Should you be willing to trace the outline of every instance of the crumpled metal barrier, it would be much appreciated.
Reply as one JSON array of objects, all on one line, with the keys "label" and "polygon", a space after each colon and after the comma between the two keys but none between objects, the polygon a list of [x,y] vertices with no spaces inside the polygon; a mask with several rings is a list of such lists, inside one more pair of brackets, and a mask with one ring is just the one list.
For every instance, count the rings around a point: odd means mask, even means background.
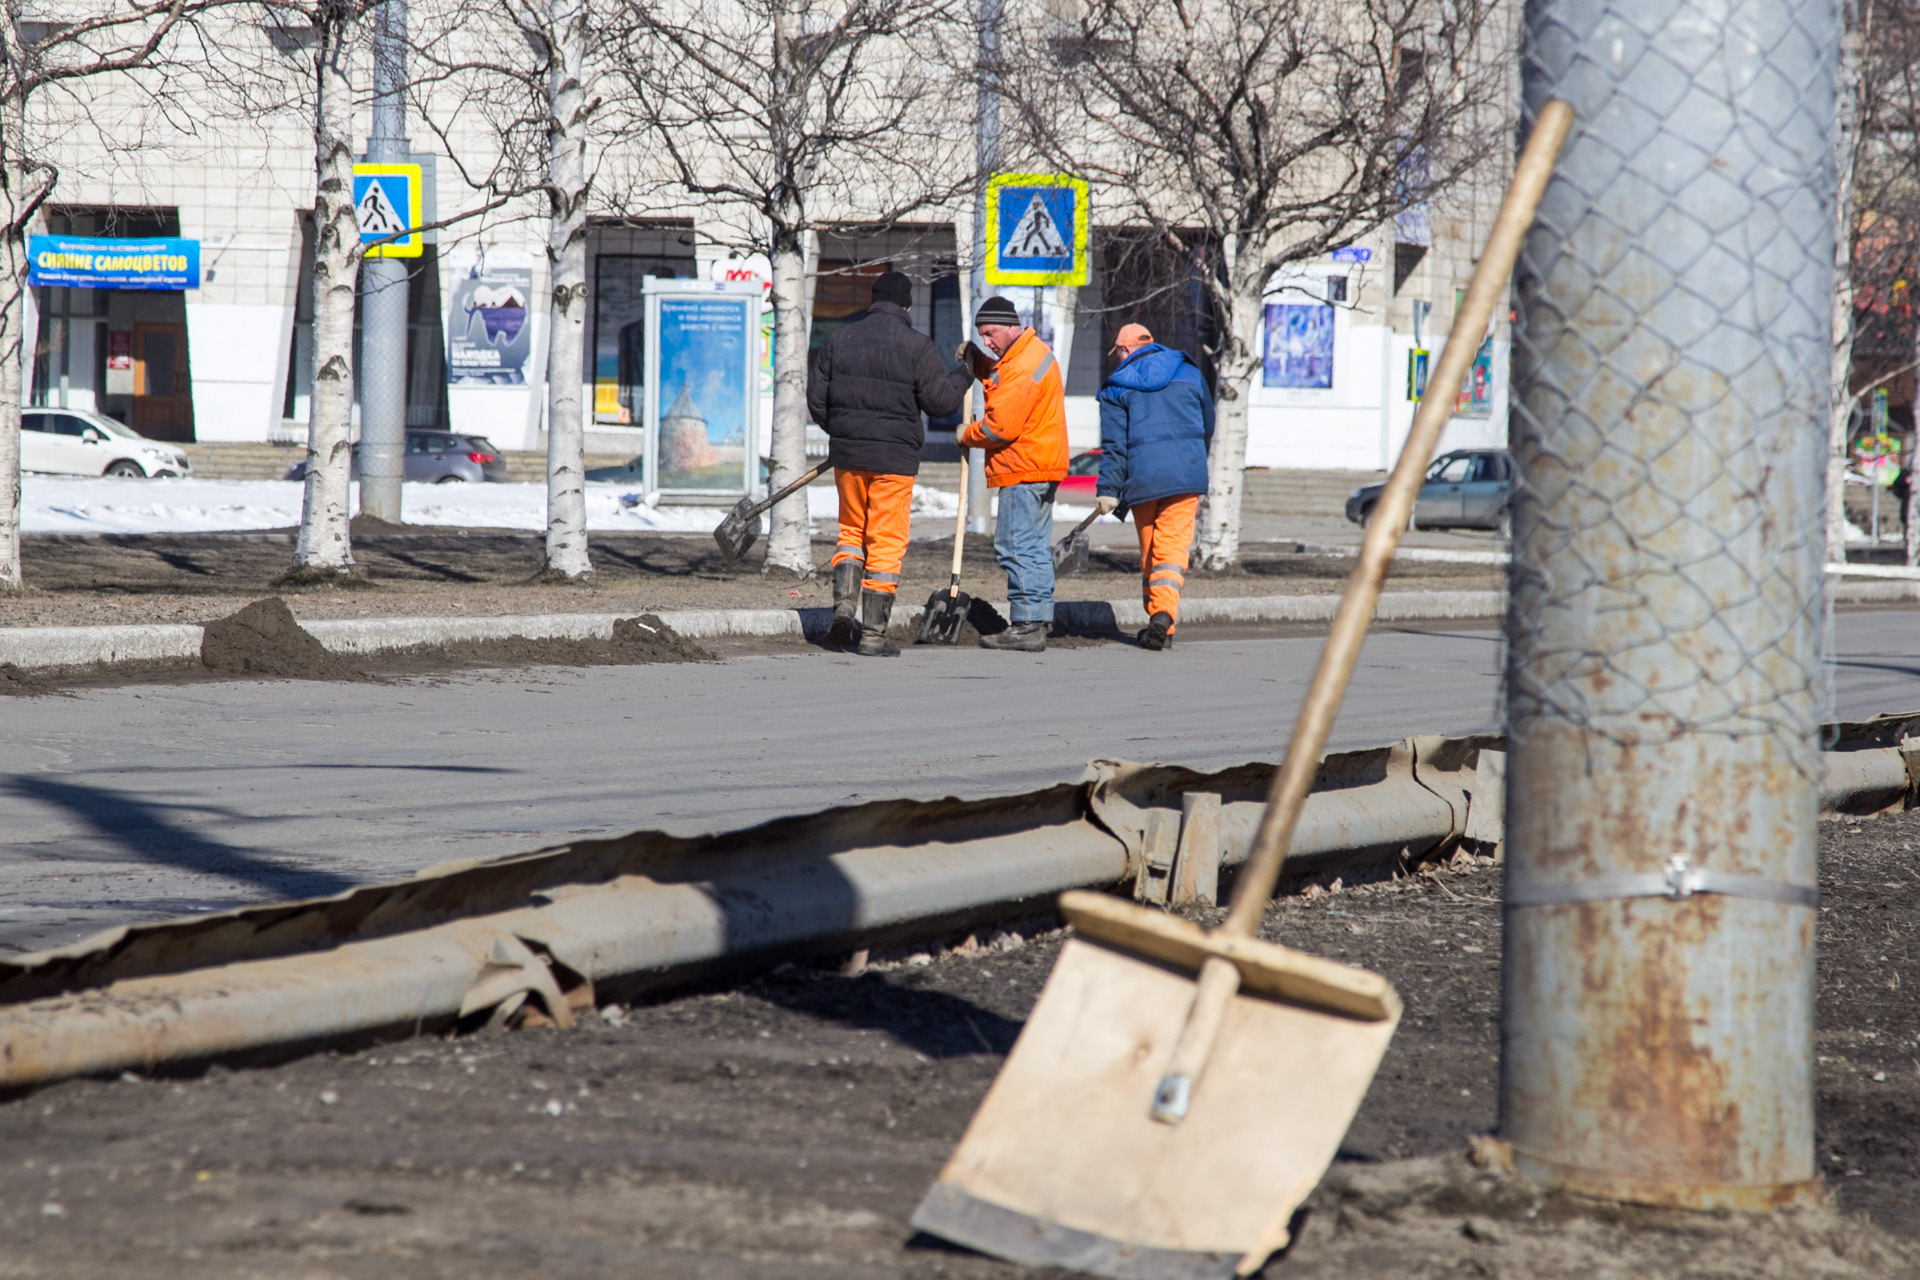
[{"label": "crumpled metal barrier", "polygon": [[[1218,793],[1223,861],[1243,861],[1274,766],[1260,762],[1208,773],[1173,766],[1094,761],[1084,782],[987,800],[885,801],[782,819],[739,831],[685,839],[648,831],[488,861],[442,864],[406,881],[360,887],[329,898],[270,905],[107,931],[73,947],[0,960],[0,1088],[373,1033],[415,1031],[526,1011],[563,1026],[600,998],[784,954],[823,953],[1046,909],[1065,888],[1118,887],[1134,878],[1151,814],[1179,808],[1187,791]],[[1498,845],[1499,737],[1429,738],[1327,756],[1301,820],[1289,873],[1296,880],[1443,853],[1461,838]],[[1920,713],[1829,728],[1824,808],[1858,813],[1912,803],[1920,773]]]},{"label": "crumpled metal barrier", "polygon": [[[1411,865],[1451,845],[1467,833],[1475,770],[1480,750],[1500,747],[1497,734],[1450,738],[1433,735],[1385,746],[1329,753],[1322,761],[1290,844],[1281,887],[1340,871],[1349,874],[1386,864]],[[1220,795],[1221,865],[1232,866],[1246,860],[1276,766],[1260,761],[1210,773],[1174,766],[1097,759],[1088,765],[1088,805],[1095,818],[1126,845],[1132,868],[1145,856],[1150,811],[1160,809],[1180,810],[1183,795],[1193,791]]]}]

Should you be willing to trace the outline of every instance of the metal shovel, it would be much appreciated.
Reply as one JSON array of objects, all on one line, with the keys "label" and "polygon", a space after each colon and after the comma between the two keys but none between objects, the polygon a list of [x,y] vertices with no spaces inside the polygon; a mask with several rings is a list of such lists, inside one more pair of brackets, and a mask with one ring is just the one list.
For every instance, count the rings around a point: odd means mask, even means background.
[{"label": "metal shovel", "polygon": [[1085,532],[1099,515],[1097,508],[1052,547],[1052,558],[1056,573],[1079,574],[1089,566],[1090,542]]},{"label": "metal shovel", "polygon": [[957,644],[971,607],[971,597],[959,589],[963,557],[969,474],[967,451],[962,449],[954,546],[949,584],[931,594],[919,620],[915,640],[916,644]]},{"label": "metal shovel", "polygon": [[714,537],[728,565],[736,564],[758,537],[758,517],[769,508],[822,475],[830,466],[828,459],[821,462],[775,493],[757,501],[749,497],[743,498],[714,531]]},{"label": "metal shovel", "polygon": [[[1075,929],[1026,1026],[950,1161],[913,1216],[915,1227],[963,1245],[1028,1265],[1056,1265],[1129,1280],[1193,1280],[1250,1275],[1289,1240],[1290,1219],[1330,1164],[1397,1025],[1400,1002],[1383,977],[1258,940],[1255,936],[1354,667],[1387,570],[1454,397],[1425,395],[1350,578],[1223,925],[1210,933],[1175,917],[1096,894],[1069,893],[1060,906]],[[1572,120],[1571,108],[1555,101],[1541,111],[1429,387],[1459,387],[1510,271]]]}]

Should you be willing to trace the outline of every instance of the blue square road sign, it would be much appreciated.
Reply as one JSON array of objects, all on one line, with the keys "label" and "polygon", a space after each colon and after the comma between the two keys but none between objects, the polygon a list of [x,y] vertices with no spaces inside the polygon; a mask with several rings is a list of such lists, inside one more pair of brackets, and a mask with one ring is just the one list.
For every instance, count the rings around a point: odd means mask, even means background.
[{"label": "blue square road sign", "polygon": [[399,237],[366,251],[368,257],[417,257],[423,254],[423,236],[415,229],[421,225],[423,192],[422,167],[417,164],[356,163],[354,167],[353,187],[354,207],[362,244],[372,244],[393,235]]},{"label": "blue square road sign", "polygon": [[1087,182],[1063,174],[1007,174],[994,176],[988,183],[985,280],[992,285],[1084,285],[1088,278],[1089,213]]}]

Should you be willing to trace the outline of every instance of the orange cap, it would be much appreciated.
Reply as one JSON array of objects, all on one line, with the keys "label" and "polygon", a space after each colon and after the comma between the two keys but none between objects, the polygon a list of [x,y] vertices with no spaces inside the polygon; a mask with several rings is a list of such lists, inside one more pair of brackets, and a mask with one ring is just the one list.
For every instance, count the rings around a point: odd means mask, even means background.
[{"label": "orange cap", "polygon": [[1136,323],[1128,323],[1119,330],[1114,346],[1114,350],[1129,351],[1140,346],[1152,343],[1154,339],[1148,329],[1143,325]]}]

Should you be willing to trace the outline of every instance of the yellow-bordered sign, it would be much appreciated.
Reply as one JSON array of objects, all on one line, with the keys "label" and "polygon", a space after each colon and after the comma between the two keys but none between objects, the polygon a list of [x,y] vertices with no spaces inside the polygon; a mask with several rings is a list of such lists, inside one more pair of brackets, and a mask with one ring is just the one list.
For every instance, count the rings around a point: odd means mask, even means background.
[{"label": "yellow-bordered sign", "polygon": [[362,244],[369,244],[401,231],[407,234],[366,250],[366,257],[418,257],[423,255],[424,238],[416,229],[422,224],[423,182],[422,165],[402,163],[355,163],[353,171],[354,206]]},{"label": "yellow-bordered sign", "polygon": [[996,285],[1085,285],[1089,275],[1089,199],[1087,181],[1064,174],[1002,174],[990,178],[987,189],[985,241],[986,251],[985,280]]}]

